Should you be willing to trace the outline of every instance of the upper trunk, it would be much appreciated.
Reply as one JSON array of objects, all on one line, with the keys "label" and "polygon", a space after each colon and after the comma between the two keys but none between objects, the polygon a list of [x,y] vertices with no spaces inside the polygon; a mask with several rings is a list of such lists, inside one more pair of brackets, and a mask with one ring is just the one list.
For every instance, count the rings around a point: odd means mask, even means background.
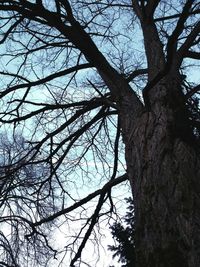
[{"label": "upper trunk", "polygon": [[135,204],[136,228],[135,238],[136,252],[136,267],[163,267],[182,266],[189,267],[200,266],[200,229],[199,225],[200,221],[199,211],[200,207],[200,200],[199,196],[200,188],[200,160],[196,145],[196,141],[189,123],[187,111],[183,102],[182,96],[178,87],[180,83],[177,78],[170,75],[159,83],[156,87],[151,88],[158,93],[151,98],[152,104],[150,112],[145,112],[138,117],[136,123],[131,127],[132,118],[129,115],[129,122],[123,119],[123,113],[121,113],[122,129],[126,129],[126,139],[125,137],[127,170],[132,187]]},{"label": "upper trunk", "polygon": [[153,79],[164,67],[165,61],[163,50],[163,46],[159,38],[156,27],[154,23],[149,23],[148,21],[146,22],[142,22],[142,26],[144,38],[144,44],[147,58],[148,72],[148,77],[149,81]]}]

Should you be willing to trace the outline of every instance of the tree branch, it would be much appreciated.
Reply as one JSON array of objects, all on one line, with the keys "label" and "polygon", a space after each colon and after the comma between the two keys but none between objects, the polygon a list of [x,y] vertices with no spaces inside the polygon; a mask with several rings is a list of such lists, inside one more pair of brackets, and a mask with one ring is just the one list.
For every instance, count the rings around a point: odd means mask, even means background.
[{"label": "tree branch", "polygon": [[188,99],[194,95],[196,93],[200,91],[200,85],[198,85],[196,86],[189,91],[185,96],[186,99]]},{"label": "tree branch", "polygon": [[[89,63],[84,63],[86,64],[77,65],[72,67],[65,70],[60,71],[52,74],[46,77],[36,81],[30,82],[25,83],[16,85],[5,90],[1,92],[0,93],[0,98],[4,97],[6,95],[18,89],[24,89],[22,88],[37,86],[48,82],[59,77],[61,77],[65,75],[70,74],[74,72],[88,68],[90,68],[93,66]],[[5,73],[7,72],[0,72],[1,75],[15,76],[15,74]],[[16,76],[17,77],[18,77],[17,73]]]},{"label": "tree branch", "polygon": [[20,19],[16,20],[16,22],[12,24],[8,30],[6,32],[3,37],[0,41],[0,45],[1,44],[5,42],[7,38],[12,32],[23,20],[23,18],[18,18]]},{"label": "tree branch", "polygon": [[183,59],[186,55],[187,58],[187,54],[189,49],[193,44],[193,43],[198,35],[200,31],[200,21],[198,22],[197,22],[195,26],[191,32],[188,36],[185,41],[179,49],[177,53],[177,60],[180,66],[180,63],[181,65]]},{"label": "tree branch", "polygon": [[148,73],[148,69],[138,69],[134,71],[130,74],[129,75],[126,79],[129,83],[130,82],[138,76],[140,75],[147,74]]},{"label": "tree branch", "polygon": [[158,5],[161,1],[162,0],[151,0],[147,1],[146,11],[147,9],[148,11],[148,16],[153,19],[153,15]]},{"label": "tree branch", "polygon": [[35,227],[41,225],[41,224],[49,222],[57,218],[62,215],[66,214],[72,211],[85,204],[89,201],[98,196],[99,195],[104,194],[104,192],[108,192],[112,187],[117,185],[129,179],[126,173],[125,174],[119,177],[112,180],[111,180],[107,183],[101,188],[90,194],[86,197],[77,202],[71,206],[63,209],[60,211],[53,214],[48,217],[34,223],[33,224]]},{"label": "tree branch", "polygon": [[70,6],[68,1],[66,7],[70,15],[70,20],[71,26],[66,25],[57,15],[57,12],[52,12],[44,8],[43,6],[39,8],[38,5],[25,1],[25,4],[21,6],[16,4],[11,3],[9,0],[7,5],[0,4],[0,10],[12,10],[17,12],[21,14],[29,20],[42,21],[40,22],[56,29],[64,36],[74,44],[84,55],[90,64],[96,68],[113,96],[118,103],[123,98],[122,96],[132,93],[134,101],[133,105],[134,109],[134,114],[136,117],[138,113],[140,113],[143,108],[143,106],[140,100],[136,94],[131,88],[127,82],[109,63],[103,54],[99,50],[89,34],[85,31],[78,21],[74,18],[72,12],[69,10]]},{"label": "tree branch", "polygon": [[166,62],[167,67],[165,68],[169,68],[169,67],[172,63],[174,56],[176,52],[178,42],[178,38],[183,31],[184,29],[184,25],[188,17],[190,9],[191,9],[193,2],[193,0],[188,0],[183,8],[183,9],[175,28],[168,40],[167,47],[167,64]]},{"label": "tree branch", "polygon": [[92,214],[91,222],[88,229],[85,234],[81,243],[78,248],[78,250],[73,259],[71,260],[70,267],[75,267],[75,262],[81,257],[82,251],[84,248],[86,244],[86,243],[90,236],[94,227],[97,222],[99,217],[99,213],[104,203],[104,200],[106,193],[105,191],[102,191],[100,195],[99,200],[93,215]]},{"label": "tree branch", "polygon": [[[157,22],[169,20],[179,18],[181,15],[181,13],[179,13],[177,14],[171,15],[163,17],[156,18],[155,17],[154,22]],[[187,13],[190,15],[193,15],[200,14],[200,9],[195,10]]]},{"label": "tree branch", "polygon": [[186,57],[194,59],[200,60],[200,52],[191,51],[187,51],[189,52],[186,52],[185,57]]}]

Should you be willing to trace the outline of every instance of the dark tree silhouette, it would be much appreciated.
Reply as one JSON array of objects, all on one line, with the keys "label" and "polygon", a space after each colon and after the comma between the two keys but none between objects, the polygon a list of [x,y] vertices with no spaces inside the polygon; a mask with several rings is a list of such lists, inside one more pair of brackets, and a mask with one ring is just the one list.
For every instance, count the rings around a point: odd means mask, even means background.
[{"label": "dark tree silhouette", "polygon": [[126,201],[128,205],[127,210],[128,208],[128,211],[124,217],[122,218],[122,222],[115,222],[111,227],[111,231],[113,238],[117,241],[117,245],[109,245],[108,248],[110,250],[114,253],[112,257],[119,257],[119,258],[118,262],[122,263],[121,267],[134,267],[135,263],[135,257],[134,252],[135,248],[134,241],[134,234],[135,230],[134,223],[135,223],[134,210],[133,200],[129,197]]},{"label": "dark tree silhouette", "polygon": [[[0,71],[1,86],[0,93],[1,104],[0,121],[2,131],[7,132],[15,151],[2,154],[1,165],[1,193],[0,197],[1,215],[0,224],[5,231],[1,234],[1,264],[5,266],[23,266],[25,260],[35,266],[45,264],[43,260],[57,259],[60,265],[65,256],[71,260],[69,266],[88,265],[82,256],[88,241],[93,242],[99,240],[98,227],[115,213],[115,202],[113,196],[113,188],[125,181],[129,181],[134,201],[135,215],[135,267],[164,267],[173,266],[192,267],[200,265],[200,215],[200,167],[199,138],[200,124],[199,97],[200,87],[197,72],[200,57],[199,44],[200,21],[199,23],[200,5],[199,0],[150,0],[146,1],[132,0],[104,0],[100,1],[78,0],[27,1],[23,0],[5,0],[0,2],[1,21],[0,26],[1,44]],[[56,247],[51,238],[54,230],[61,231],[63,224],[68,237],[62,249]],[[74,230],[74,220],[81,225],[79,229]],[[6,151],[5,142],[1,142],[1,151]],[[24,141],[19,145],[19,134]],[[34,262],[37,258],[41,263]]]}]

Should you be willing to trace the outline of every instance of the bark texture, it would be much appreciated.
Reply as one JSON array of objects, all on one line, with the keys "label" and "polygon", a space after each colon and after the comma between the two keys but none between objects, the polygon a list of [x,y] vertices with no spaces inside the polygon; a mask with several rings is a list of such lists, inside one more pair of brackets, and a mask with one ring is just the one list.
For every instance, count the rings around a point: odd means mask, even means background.
[{"label": "bark texture", "polygon": [[138,1],[132,1],[134,10],[140,21],[143,33],[148,69],[148,82],[151,86],[145,88],[143,92],[146,109],[141,112],[133,122],[132,116],[131,105],[122,103],[121,114],[121,122],[126,151],[127,170],[132,188],[135,205],[136,228],[135,235],[135,252],[136,258],[135,267],[193,267],[200,266],[200,154],[198,141],[195,137],[189,119],[189,114],[182,91],[179,70],[182,60],[180,53],[182,49],[195,39],[191,33],[182,48],[177,50],[178,38],[184,28],[184,24],[193,1],[187,1],[177,24],[168,41],[166,55],[152,16],[159,1],[148,1],[146,6]]},{"label": "bark texture", "polygon": [[[135,240],[136,252],[136,267],[167,267],[180,266],[189,267],[200,266],[200,229],[199,225],[200,221],[200,216],[199,212],[200,208],[200,160],[196,140],[190,127],[185,106],[181,102],[180,84],[177,76],[168,75],[155,86],[151,91],[151,111],[143,111],[137,119],[137,123],[131,123],[132,117],[130,108],[131,104],[125,106],[129,106],[129,112],[125,107],[121,115],[122,127],[124,135],[124,141],[126,145],[126,155],[127,169],[134,196],[135,204],[136,229]],[[126,119],[122,118],[126,113]]]}]

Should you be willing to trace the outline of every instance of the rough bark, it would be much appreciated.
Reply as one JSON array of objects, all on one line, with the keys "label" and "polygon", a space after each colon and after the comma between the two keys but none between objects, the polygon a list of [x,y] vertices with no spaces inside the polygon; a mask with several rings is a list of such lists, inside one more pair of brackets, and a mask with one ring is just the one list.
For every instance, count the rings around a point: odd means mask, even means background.
[{"label": "rough bark", "polygon": [[129,119],[124,120],[121,113],[122,129],[126,129],[124,132],[124,141],[126,145],[126,155],[127,169],[131,184],[135,203],[136,231],[135,235],[136,257],[136,267],[163,267],[182,266],[189,267],[200,266],[200,229],[199,225],[200,221],[199,211],[200,207],[200,161],[195,138],[190,127],[184,104],[181,104],[181,97],[178,78],[169,75],[152,89],[158,91],[151,99],[152,104],[151,111],[145,111],[138,116],[137,123],[131,124],[131,119],[130,104],[128,110],[124,111],[126,115],[130,114]]},{"label": "rough bark", "polygon": [[[200,266],[200,217],[199,213],[200,207],[200,152],[189,121],[189,116],[181,88],[181,78],[179,74],[179,68],[177,48],[176,44],[178,36],[183,29],[184,22],[189,8],[192,3],[188,1],[167,46],[167,56],[164,56],[162,43],[160,41],[156,27],[153,21],[153,14],[155,7],[149,8],[141,7],[134,0],[133,7],[140,21],[143,32],[148,68],[148,82],[152,84],[144,96],[148,98],[148,107],[132,123],[131,104],[122,105],[121,112],[121,121],[126,153],[127,170],[131,185],[135,204],[135,214],[136,220],[135,243],[136,267],[171,267],[178,266],[189,267]],[[154,1],[149,1],[150,6]],[[156,82],[152,83],[156,76]]]}]

